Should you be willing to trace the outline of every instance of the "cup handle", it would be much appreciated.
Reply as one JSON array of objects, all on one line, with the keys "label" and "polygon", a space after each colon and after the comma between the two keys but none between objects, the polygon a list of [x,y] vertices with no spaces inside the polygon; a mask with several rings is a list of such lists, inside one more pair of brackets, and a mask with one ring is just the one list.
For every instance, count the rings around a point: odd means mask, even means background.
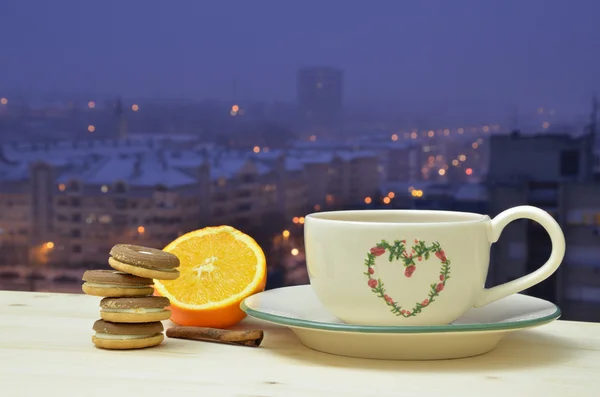
[{"label": "cup handle", "polygon": [[481,294],[474,304],[474,307],[481,307],[507,296],[518,293],[535,285],[543,281],[554,273],[560,265],[563,259],[565,252],[565,240],[564,235],[559,225],[552,216],[545,211],[536,207],[530,206],[519,206],[503,211],[491,220],[491,243],[495,243],[499,238],[503,229],[512,221],[523,218],[530,219],[539,223],[547,232],[551,238],[552,249],[550,257],[545,264],[535,271],[522,277],[500,285],[487,289],[484,288]]}]

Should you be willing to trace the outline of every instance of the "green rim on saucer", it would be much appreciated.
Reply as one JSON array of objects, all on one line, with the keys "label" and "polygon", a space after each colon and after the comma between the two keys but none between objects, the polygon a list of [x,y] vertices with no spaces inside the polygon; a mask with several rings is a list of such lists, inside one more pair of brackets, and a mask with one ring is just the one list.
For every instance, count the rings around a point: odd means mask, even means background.
[{"label": "green rim on saucer", "polygon": [[[392,334],[411,333],[437,333],[460,332],[487,332],[514,329],[529,328],[546,324],[560,317],[561,311],[558,306],[550,302],[555,307],[555,311],[550,314],[526,320],[522,320],[488,323],[464,324],[429,326],[373,326],[323,322],[299,319],[276,314],[268,313],[250,307],[246,304],[246,300],[253,297],[249,297],[240,303],[241,309],[247,314],[253,317],[269,322],[297,328],[307,328],[328,331],[368,333],[388,333]],[[530,299],[540,299],[532,297]]]}]

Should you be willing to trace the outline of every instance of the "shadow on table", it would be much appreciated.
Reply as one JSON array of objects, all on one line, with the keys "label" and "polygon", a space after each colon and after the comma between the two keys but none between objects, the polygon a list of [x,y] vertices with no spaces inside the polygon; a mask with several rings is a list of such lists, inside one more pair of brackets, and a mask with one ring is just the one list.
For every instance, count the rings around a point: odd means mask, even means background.
[{"label": "shadow on table", "polygon": [[367,359],[338,356],[313,350],[302,345],[294,335],[296,342],[290,346],[281,346],[274,340],[270,347],[274,353],[304,364],[322,365],[341,368],[361,368],[367,370],[417,372],[426,371],[459,372],[467,371],[471,372],[508,369],[526,369],[560,363],[569,361],[577,348],[573,346],[572,339],[549,335],[530,330],[505,337],[495,349],[488,353],[482,355],[466,358],[439,360],[408,361]]}]

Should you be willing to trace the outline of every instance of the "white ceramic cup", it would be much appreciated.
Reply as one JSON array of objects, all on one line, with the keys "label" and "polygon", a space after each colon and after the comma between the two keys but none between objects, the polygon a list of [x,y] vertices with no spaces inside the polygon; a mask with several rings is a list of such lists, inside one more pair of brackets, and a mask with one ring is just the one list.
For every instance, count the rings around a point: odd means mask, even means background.
[{"label": "white ceramic cup", "polygon": [[[491,220],[487,215],[462,212],[418,210],[372,210],[323,212],[310,214],[305,219],[305,238],[306,260],[310,282],[318,298],[330,313],[346,323],[365,325],[439,325],[451,323],[473,307],[481,307],[501,298],[527,289],[551,276],[560,265],[565,253],[565,240],[561,228],[551,215],[537,207],[519,206],[504,211]],[[484,287],[488,271],[491,244],[497,241],[504,227],[511,221],[523,218],[532,219],[545,228],[551,238],[552,252],[547,262],[537,270],[520,278],[488,289]]]}]

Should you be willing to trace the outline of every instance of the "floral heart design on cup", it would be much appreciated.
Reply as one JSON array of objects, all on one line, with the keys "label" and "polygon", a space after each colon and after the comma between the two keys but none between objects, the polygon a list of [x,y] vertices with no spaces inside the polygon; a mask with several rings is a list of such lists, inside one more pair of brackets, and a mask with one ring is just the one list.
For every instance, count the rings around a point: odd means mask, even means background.
[{"label": "floral heart design on cup", "polygon": [[[438,242],[434,242],[429,245],[424,241],[415,239],[414,244],[410,247],[407,246],[406,240],[395,240],[392,245],[388,241],[383,240],[370,249],[366,256],[365,263],[367,270],[364,274],[368,277],[367,284],[376,295],[383,300],[390,309],[391,313],[397,316],[409,317],[418,315],[424,308],[432,304],[439,295],[444,289],[447,281],[450,277],[450,261]],[[386,293],[383,281],[375,276],[375,259],[387,253],[389,262],[401,260],[405,269],[404,274],[406,278],[411,278],[413,274],[417,269],[418,262],[429,259],[431,254],[438,258],[441,263],[439,276],[434,283],[430,284],[430,290],[426,298],[418,302],[410,309],[405,309]]]}]

